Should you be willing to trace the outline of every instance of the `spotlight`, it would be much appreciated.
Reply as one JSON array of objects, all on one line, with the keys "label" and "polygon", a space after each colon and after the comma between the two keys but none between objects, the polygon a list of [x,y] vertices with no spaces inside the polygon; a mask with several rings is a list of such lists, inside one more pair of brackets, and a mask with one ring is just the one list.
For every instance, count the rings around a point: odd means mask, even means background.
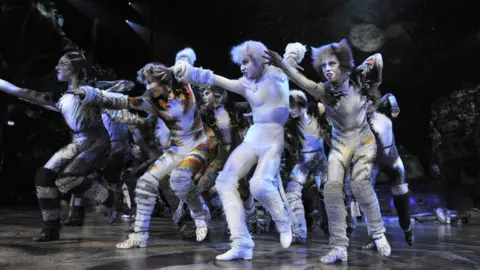
[{"label": "spotlight", "polygon": [[129,20],[126,20],[126,23],[129,23]]},{"label": "spotlight", "polygon": [[127,3],[131,6],[133,4],[131,2]]},{"label": "spotlight", "polygon": [[10,126],[11,126],[15,125],[14,121],[9,121],[6,123]]}]

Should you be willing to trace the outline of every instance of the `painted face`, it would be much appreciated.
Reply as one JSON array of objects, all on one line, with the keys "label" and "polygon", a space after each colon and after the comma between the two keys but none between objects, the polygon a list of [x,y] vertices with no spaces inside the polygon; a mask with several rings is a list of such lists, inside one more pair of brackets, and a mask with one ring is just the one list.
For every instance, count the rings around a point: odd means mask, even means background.
[{"label": "painted face", "polygon": [[213,93],[208,89],[207,89],[203,91],[202,94],[203,101],[205,106],[214,106],[215,100]]},{"label": "painted face", "polygon": [[303,114],[306,109],[307,108],[302,107],[297,104],[297,102],[293,101],[294,102],[290,102],[290,106],[289,111],[290,115],[292,118],[296,118]]},{"label": "painted face", "polygon": [[73,67],[70,60],[65,57],[61,57],[63,58],[60,58],[59,62],[55,69],[57,72],[57,79],[61,82],[68,82],[72,80],[73,76]]},{"label": "painted face", "polygon": [[242,73],[244,77],[250,80],[256,79],[262,72],[263,67],[259,66],[249,57],[247,57],[241,62],[240,67]]},{"label": "painted face", "polygon": [[341,75],[341,70],[339,61],[336,55],[327,55],[323,58],[322,63],[322,70],[323,74],[328,81],[331,82],[339,82],[342,74]]},{"label": "painted face", "polygon": [[148,76],[145,84],[146,88],[146,90],[150,92],[151,93],[153,98],[157,98],[164,94],[165,92],[165,88],[160,84],[159,84],[157,80],[151,76]]},{"label": "painted face", "polygon": [[213,91],[211,89],[207,89],[202,92],[202,97],[205,105],[208,106],[216,107],[224,103],[226,99],[226,93],[224,93],[224,94]]}]

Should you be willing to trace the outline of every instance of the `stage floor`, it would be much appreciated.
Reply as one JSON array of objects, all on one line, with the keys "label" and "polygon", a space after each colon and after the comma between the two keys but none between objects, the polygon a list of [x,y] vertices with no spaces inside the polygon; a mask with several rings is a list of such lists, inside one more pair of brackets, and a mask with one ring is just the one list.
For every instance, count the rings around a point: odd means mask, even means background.
[{"label": "stage floor", "polygon": [[229,246],[225,223],[221,221],[213,221],[211,243],[200,244],[184,241],[177,235],[169,218],[155,218],[152,222],[152,230],[148,248],[128,250],[118,250],[113,246],[119,241],[125,239],[127,224],[120,221],[117,225],[109,226],[105,217],[89,213],[84,227],[66,227],[62,229],[60,241],[45,243],[33,243],[30,238],[39,232],[40,224],[38,210],[0,210],[0,269],[7,269],[179,269],[360,269],[427,269],[431,270],[450,269],[480,269],[480,226],[466,226],[460,227],[429,224],[414,224],[418,243],[413,247],[408,247],[404,241],[403,233],[397,226],[396,222],[387,223],[388,237],[392,245],[392,255],[387,258],[380,257],[376,251],[362,251],[358,249],[366,238],[366,229],[364,225],[359,225],[352,238],[348,263],[341,263],[333,265],[323,265],[318,263],[318,257],[328,251],[327,240],[319,228],[315,229],[307,246],[292,246],[287,249],[281,248],[277,235],[273,233],[255,236],[255,247],[253,261],[216,262],[215,256],[227,250]]}]

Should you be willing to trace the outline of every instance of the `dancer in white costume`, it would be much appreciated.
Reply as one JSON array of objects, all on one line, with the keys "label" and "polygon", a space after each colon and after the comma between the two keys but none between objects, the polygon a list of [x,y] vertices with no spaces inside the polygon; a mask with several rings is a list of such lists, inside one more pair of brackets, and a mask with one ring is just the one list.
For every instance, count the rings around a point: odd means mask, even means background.
[{"label": "dancer in white costume", "polygon": [[[262,56],[267,49],[265,45],[257,41],[247,41],[231,49],[231,54],[233,62],[239,65],[243,76],[237,80],[231,80],[215,74],[212,71],[193,67],[189,63],[180,61],[174,66],[173,70],[166,70],[165,74],[173,71],[178,80],[188,83],[200,85],[215,85],[241,95],[249,102],[252,110],[254,124],[250,127],[244,140],[230,155],[222,171],[216,180],[216,187],[221,199],[233,242],[229,251],[216,257],[217,260],[252,259],[254,243],[245,223],[245,212],[238,188],[238,180],[245,176],[252,167],[257,164],[254,174],[250,181],[250,189],[252,194],[270,213],[280,233],[280,242],[284,248],[288,248],[292,240],[291,220],[288,212],[280,195],[276,176],[279,170],[280,160],[284,146],[284,125],[288,118],[289,112],[289,84],[287,76],[277,67],[262,65]],[[290,56],[291,64],[295,65],[302,60],[306,50],[305,46],[297,43],[288,45],[286,54]]]}]

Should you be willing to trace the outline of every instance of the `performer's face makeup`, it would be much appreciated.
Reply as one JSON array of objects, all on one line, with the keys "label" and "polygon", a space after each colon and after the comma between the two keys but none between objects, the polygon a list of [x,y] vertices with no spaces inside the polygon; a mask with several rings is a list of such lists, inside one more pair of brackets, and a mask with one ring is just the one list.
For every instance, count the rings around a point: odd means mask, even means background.
[{"label": "performer's face makeup", "polygon": [[305,108],[298,105],[297,102],[290,102],[290,106],[289,111],[290,115],[292,118],[296,118],[300,116],[303,112],[305,109]]},{"label": "performer's face makeup", "polygon": [[214,106],[215,99],[213,94],[209,89],[202,91],[202,96],[204,104],[207,106]]},{"label": "performer's face makeup", "polygon": [[73,68],[70,60],[65,57],[61,57],[63,58],[60,58],[59,62],[55,69],[57,72],[57,79],[61,82],[70,82],[73,78]]},{"label": "performer's face makeup", "polygon": [[225,102],[225,98],[226,98],[225,94],[220,93],[213,91],[209,90],[211,89],[207,89],[202,92],[202,97],[205,105],[207,106],[211,106],[216,107],[223,104]]},{"label": "performer's face makeup", "polygon": [[336,55],[327,55],[323,58],[322,63],[322,70],[323,74],[325,77],[329,82],[339,82],[341,77],[341,70],[339,61]]},{"label": "performer's face makeup", "polygon": [[257,65],[250,57],[247,57],[241,62],[240,67],[241,71],[244,77],[250,80],[256,79],[262,72],[262,67]]},{"label": "performer's face makeup", "polygon": [[146,90],[150,92],[152,95],[152,97],[157,98],[164,94],[165,90],[163,86],[159,84],[157,80],[153,77],[152,76],[148,76],[146,82]]}]

